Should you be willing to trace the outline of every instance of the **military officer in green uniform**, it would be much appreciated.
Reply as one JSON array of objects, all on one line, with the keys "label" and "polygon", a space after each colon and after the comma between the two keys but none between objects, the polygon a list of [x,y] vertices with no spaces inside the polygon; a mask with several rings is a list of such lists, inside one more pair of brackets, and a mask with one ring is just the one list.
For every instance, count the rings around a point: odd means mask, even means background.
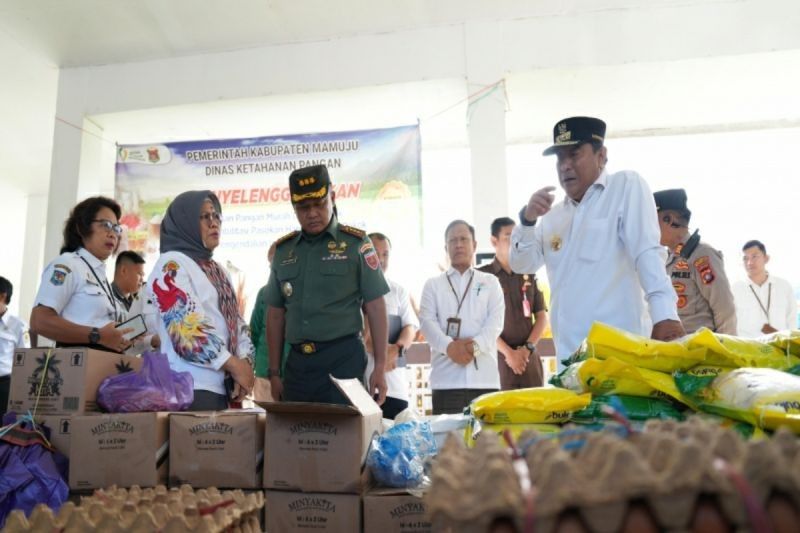
[{"label": "military officer in green uniform", "polygon": [[691,333],[702,327],[706,327],[716,332],[733,335],[737,335],[737,329],[734,299],[724,268],[722,254],[701,240],[698,229],[691,236],[688,229],[691,213],[687,206],[687,195],[683,189],[671,189],[654,193],[661,233],[661,244],[669,248],[669,255],[666,267],[677,295],[678,314],[686,332]]},{"label": "military officer in green uniform", "polygon": [[382,404],[387,390],[384,371],[387,342],[387,316],[383,296],[390,291],[380,268],[379,259],[370,240],[364,231],[339,223],[327,168],[323,164],[296,170],[289,177],[291,200],[301,231],[294,231],[278,240],[266,293],[267,311],[267,341],[270,354],[279,354],[285,338],[291,347],[281,379],[278,358],[269,358],[269,376],[274,398],[286,401],[304,401],[330,403],[346,403],[346,399],[329,379],[329,374],[337,378],[363,378],[366,367],[367,357],[361,334],[363,327],[362,306],[365,312],[373,339],[375,369],[369,378],[368,390]]}]

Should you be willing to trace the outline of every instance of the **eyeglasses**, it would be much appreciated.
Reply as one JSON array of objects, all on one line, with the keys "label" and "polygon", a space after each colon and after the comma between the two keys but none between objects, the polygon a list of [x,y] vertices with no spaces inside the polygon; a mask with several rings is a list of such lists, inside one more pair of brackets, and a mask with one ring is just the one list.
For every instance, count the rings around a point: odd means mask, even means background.
[{"label": "eyeglasses", "polygon": [[92,221],[98,224],[108,232],[112,232],[117,236],[121,235],[122,231],[122,227],[120,224],[114,223],[108,220],[96,219]]},{"label": "eyeglasses", "polygon": [[212,221],[217,223],[221,225],[222,221],[222,217],[220,213],[216,212],[208,212],[200,215],[200,219],[204,221],[206,224],[211,225]]}]

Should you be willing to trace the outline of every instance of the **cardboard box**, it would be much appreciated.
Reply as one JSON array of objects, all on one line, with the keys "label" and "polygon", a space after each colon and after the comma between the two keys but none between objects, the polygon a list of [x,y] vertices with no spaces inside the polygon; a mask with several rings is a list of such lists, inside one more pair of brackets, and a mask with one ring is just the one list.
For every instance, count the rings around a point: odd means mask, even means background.
[{"label": "cardboard box", "polygon": [[79,415],[72,418],[72,430],[69,479],[71,489],[75,490],[101,488],[116,484],[121,487],[139,486],[148,487],[167,483],[169,449],[168,444],[169,412],[153,413],[132,413]]},{"label": "cardboard box", "polygon": [[219,488],[258,488],[262,485],[265,424],[266,415],[262,412],[239,411],[224,412],[186,413],[171,413],[170,418],[170,440],[169,481],[172,486],[189,484],[196,488],[215,486]]},{"label": "cardboard box", "polygon": [[405,492],[394,489],[380,489],[366,493],[363,500],[363,523],[365,532],[396,533],[429,533],[433,531],[432,524],[427,514],[427,505],[423,499]]},{"label": "cardboard box", "polygon": [[[15,350],[13,356],[8,410],[18,412],[34,412],[38,414],[81,414],[98,410],[96,402],[96,395],[99,385],[106,377],[141,368],[142,360],[138,358],[82,348],[68,348],[56,349],[35,348]],[[51,358],[46,365],[47,353],[51,351]]]},{"label": "cardboard box", "polygon": [[266,403],[261,405],[268,411],[266,424],[264,486],[273,489],[314,492],[360,493],[363,486],[361,470],[373,435],[382,431],[382,411],[357,379],[339,380],[330,378],[350,401],[351,405],[339,405],[293,402]]},{"label": "cardboard box", "polygon": [[72,415],[42,415],[35,418],[37,422],[45,425],[50,431],[49,439],[52,445],[62,454],[69,458],[70,451],[72,422]]},{"label": "cardboard box", "polygon": [[270,533],[287,533],[291,532],[316,533],[356,533],[361,531],[361,500],[359,495],[322,493],[311,493],[272,491],[266,491],[266,531]]}]

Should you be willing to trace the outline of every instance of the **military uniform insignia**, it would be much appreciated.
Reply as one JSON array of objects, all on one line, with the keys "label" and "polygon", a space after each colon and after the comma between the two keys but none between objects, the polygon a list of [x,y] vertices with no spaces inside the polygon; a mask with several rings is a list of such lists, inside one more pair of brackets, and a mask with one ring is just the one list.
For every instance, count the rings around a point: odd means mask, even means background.
[{"label": "military uniform insignia", "polygon": [[688,271],[689,269],[689,265],[687,261],[683,259],[681,259],[676,262],[675,266],[675,270],[684,270]]},{"label": "military uniform insignia", "polygon": [[281,288],[283,295],[287,298],[291,297],[291,296],[293,292],[293,287],[291,283],[287,281],[282,283]]},{"label": "military uniform insignia", "polygon": [[366,263],[372,270],[376,270],[380,267],[380,263],[379,259],[371,242],[365,242],[360,248],[359,250],[363,257]]},{"label": "military uniform insignia", "polygon": [[366,231],[350,226],[339,224],[339,230],[347,234],[351,235],[360,239],[364,239],[366,236]]},{"label": "military uniform insignia", "polygon": [[275,241],[275,245],[277,246],[295,237],[300,233],[296,230],[284,235]]},{"label": "military uniform insignia", "polygon": [[703,256],[695,261],[694,265],[698,272],[700,278],[703,284],[708,285],[712,283],[716,278],[715,274],[709,260],[708,256]]},{"label": "military uniform insignia", "polygon": [[561,249],[562,245],[562,241],[561,237],[557,235],[553,235],[550,240],[550,246],[553,251],[558,251]]},{"label": "military uniform insignia", "polygon": [[344,254],[348,245],[344,241],[338,242],[338,245],[336,241],[329,241],[327,245],[328,251],[333,255],[337,255]]}]

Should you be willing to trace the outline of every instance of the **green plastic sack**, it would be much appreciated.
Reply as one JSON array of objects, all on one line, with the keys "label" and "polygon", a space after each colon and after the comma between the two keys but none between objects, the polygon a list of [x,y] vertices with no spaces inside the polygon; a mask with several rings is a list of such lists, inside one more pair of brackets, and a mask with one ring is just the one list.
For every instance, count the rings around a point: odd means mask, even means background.
[{"label": "green plastic sack", "polygon": [[609,415],[604,411],[605,407],[618,402],[624,411],[624,415],[630,420],[641,421],[652,419],[668,419],[683,420],[683,414],[671,402],[656,398],[649,398],[621,395],[614,396],[600,396],[594,397],[591,403],[584,409],[573,414],[572,422],[585,424],[601,422],[610,419]]}]

